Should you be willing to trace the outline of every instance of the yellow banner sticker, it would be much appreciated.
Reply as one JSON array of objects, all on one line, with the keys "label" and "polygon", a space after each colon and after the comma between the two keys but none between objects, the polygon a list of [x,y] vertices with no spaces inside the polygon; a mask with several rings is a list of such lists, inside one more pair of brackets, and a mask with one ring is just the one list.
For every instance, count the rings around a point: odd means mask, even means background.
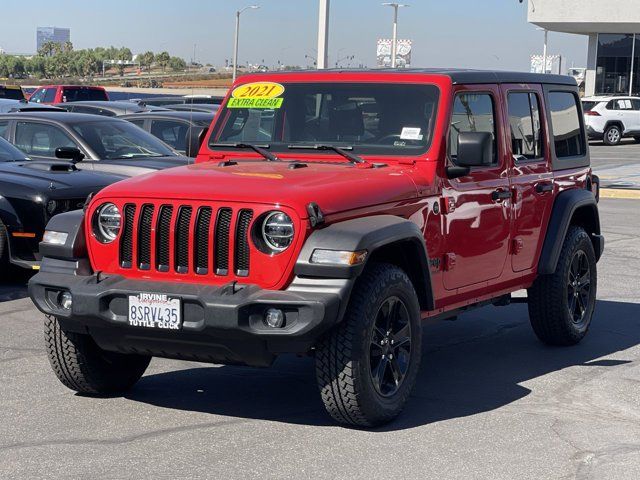
[{"label": "yellow banner sticker", "polygon": [[285,89],[283,85],[273,82],[253,82],[236,87],[232,92],[232,95],[227,104],[227,108],[246,108],[269,109],[276,109],[282,106],[283,100],[280,96],[284,93]]},{"label": "yellow banner sticker", "polygon": [[244,108],[267,109],[277,109],[281,107],[284,99],[282,98],[230,98],[227,104],[227,108]]}]

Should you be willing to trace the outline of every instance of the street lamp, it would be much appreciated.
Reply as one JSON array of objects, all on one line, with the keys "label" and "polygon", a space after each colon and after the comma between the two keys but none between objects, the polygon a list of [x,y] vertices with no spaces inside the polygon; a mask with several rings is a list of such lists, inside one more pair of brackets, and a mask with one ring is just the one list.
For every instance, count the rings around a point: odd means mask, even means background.
[{"label": "street lamp", "polygon": [[381,5],[395,8],[394,9],[393,34],[392,44],[392,48],[391,67],[396,69],[397,44],[397,27],[398,13],[398,9],[402,7],[409,7],[409,4],[404,4],[393,2],[386,2]]},{"label": "street lamp", "polygon": [[258,5],[250,5],[252,6],[247,6],[237,11],[236,12],[236,18],[235,33],[234,46],[233,69],[233,82],[235,82],[237,74],[238,50],[239,36],[240,16],[245,10],[252,9],[257,9],[261,7]]},{"label": "street lamp", "polygon": [[543,57],[543,72],[541,73],[547,73],[547,65],[548,43],[548,30],[544,28],[539,27],[535,30],[544,31],[544,36]]}]

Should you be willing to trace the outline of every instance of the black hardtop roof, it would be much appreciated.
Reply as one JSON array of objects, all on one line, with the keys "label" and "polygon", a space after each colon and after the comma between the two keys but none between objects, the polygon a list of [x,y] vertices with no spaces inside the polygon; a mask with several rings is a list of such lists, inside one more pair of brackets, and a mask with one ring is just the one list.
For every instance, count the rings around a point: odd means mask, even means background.
[{"label": "black hardtop roof", "polygon": [[124,121],[117,117],[102,116],[91,114],[69,112],[61,110],[62,111],[40,111],[32,112],[26,111],[22,112],[0,113],[0,119],[47,120],[65,124],[72,123],[76,124],[78,123],[102,121],[116,121],[114,122]]},{"label": "black hardtop roof", "polygon": [[444,68],[405,68],[399,69],[381,68],[379,69],[336,69],[314,70],[295,70],[283,72],[271,72],[255,73],[255,75],[264,75],[284,73],[301,75],[327,72],[328,73],[339,74],[343,73],[354,74],[360,73],[365,74],[369,73],[410,74],[441,75],[451,78],[453,84],[473,84],[532,83],[577,86],[576,79],[570,76],[550,74],[540,74],[523,72],[479,70]]}]

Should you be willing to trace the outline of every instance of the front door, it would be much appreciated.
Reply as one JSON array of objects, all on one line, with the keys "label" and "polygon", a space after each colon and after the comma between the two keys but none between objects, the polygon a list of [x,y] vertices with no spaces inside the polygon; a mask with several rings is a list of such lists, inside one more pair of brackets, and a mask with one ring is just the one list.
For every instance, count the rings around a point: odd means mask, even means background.
[{"label": "front door", "polygon": [[446,180],[443,189],[444,219],[444,229],[446,241],[444,264],[444,285],[447,290],[454,290],[463,287],[482,283],[500,277],[504,269],[509,250],[511,213],[510,186],[504,136],[505,127],[500,120],[499,107],[500,91],[498,86],[479,85],[458,88],[455,92],[449,139],[449,157],[452,164],[456,164],[458,134],[462,132],[490,132],[494,139],[494,156],[492,165],[472,168],[469,176]]},{"label": "front door", "polygon": [[552,207],[554,186],[550,155],[550,151],[546,142],[545,117],[542,87],[538,85],[502,85],[503,102],[507,107],[507,119],[510,141],[508,147],[511,158],[511,182],[513,194],[513,232],[511,264],[514,273],[534,268],[544,237],[544,221]]}]

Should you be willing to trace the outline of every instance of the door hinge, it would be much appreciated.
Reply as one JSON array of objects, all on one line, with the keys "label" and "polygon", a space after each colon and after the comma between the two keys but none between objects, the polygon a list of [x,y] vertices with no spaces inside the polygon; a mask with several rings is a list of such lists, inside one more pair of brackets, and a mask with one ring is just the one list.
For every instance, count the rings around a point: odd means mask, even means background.
[{"label": "door hinge", "polygon": [[455,198],[451,197],[442,197],[441,200],[442,207],[441,209],[443,214],[447,214],[455,211],[456,207],[456,202]]},{"label": "door hinge", "polygon": [[524,241],[521,237],[517,237],[512,240],[512,253],[515,255],[519,254],[523,249],[524,247]]}]

